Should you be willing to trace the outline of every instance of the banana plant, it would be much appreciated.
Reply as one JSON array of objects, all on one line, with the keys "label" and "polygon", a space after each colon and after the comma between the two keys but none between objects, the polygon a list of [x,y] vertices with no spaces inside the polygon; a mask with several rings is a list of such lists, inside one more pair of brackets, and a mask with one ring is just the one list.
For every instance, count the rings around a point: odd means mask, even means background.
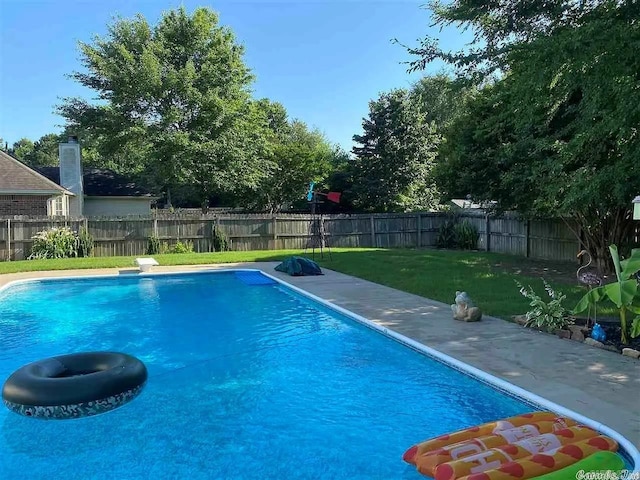
[{"label": "banana plant", "polygon": [[621,343],[628,343],[627,333],[628,329],[627,322],[627,313],[630,312],[633,316],[630,334],[632,338],[640,336],[640,286],[634,276],[640,269],[640,249],[633,249],[628,259],[620,261],[617,245],[610,245],[609,249],[614,263],[617,281],[593,289],[583,296],[574,309],[572,314],[577,314],[585,311],[592,305],[594,306],[607,297],[618,308],[621,326]]}]

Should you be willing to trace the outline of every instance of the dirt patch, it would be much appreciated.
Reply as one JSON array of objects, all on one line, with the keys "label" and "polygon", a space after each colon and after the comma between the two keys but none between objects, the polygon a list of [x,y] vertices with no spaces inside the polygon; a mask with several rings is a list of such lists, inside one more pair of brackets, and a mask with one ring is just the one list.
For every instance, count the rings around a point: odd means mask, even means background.
[{"label": "dirt patch", "polygon": [[491,264],[492,270],[513,275],[533,277],[542,277],[548,280],[562,283],[573,284],[577,282],[575,273],[578,267],[569,262],[555,262],[539,260],[525,259],[515,259],[513,260],[502,260]]},{"label": "dirt patch", "polygon": [[[577,270],[581,265],[577,262],[539,260],[514,257],[514,259],[503,259],[491,263],[491,267],[492,271],[505,273],[515,275],[519,275],[531,277],[542,277],[548,281],[574,285],[579,284],[576,277]],[[605,282],[609,281],[606,276]]]}]

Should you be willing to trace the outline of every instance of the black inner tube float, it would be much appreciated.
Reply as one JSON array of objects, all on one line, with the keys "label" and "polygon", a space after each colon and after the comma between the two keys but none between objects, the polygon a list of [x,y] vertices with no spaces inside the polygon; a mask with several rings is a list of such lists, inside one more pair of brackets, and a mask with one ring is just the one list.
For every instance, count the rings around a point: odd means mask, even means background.
[{"label": "black inner tube float", "polygon": [[96,415],[119,407],[134,399],[141,391],[147,379],[147,369],[139,359],[123,353],[113,352],[87,352],[53,357],[28,364],[15,371],[6,381],[2,390],[2,397],[5,404],[11,411],[25,416],[43,419],[68,419]]}]

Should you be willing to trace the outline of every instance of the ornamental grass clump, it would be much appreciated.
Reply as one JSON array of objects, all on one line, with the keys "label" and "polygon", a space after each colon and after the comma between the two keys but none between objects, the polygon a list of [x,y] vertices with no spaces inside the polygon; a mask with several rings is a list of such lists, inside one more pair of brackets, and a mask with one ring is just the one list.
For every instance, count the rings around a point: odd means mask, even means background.
[{"label": "ornamental grass clump", "polygon": [[471,250],[476,249],[479,239],[479,233],[477,228],[467,220],[459,222],[456,216],[446,220],[440,225],[436,239],[437,248],[444,248],[451,249],[456,248],[466,250]]},{"label": "ornamental grass clump", "polygon": [[81,228],[78,233],[78,257],[91,257],[93,253],[94,249],[94,240],[86,228]]},{"label": "ornamental grass clump", "polygon": [[230,244],[229,239],[225,232],[219,228],[215,227],[212,233],[213,233],[212,237],[214,249],[217,252],[222,252],[230,250]]},{"label": "ornamental grass clump", "polygon": [[78,235],[68,227],[54,227],[48,230],[41,231],[32,237],[33,243],[28,260],[37,259],[69,258],[78,256],[79,242]]},{"label": "ornamental grass clump", "polygon": [[148,255],[153,255],[161,253],[162,246],[160,240],[157,236],[153,235],[149,237],[148,236],[148,241],[146,253]]}]

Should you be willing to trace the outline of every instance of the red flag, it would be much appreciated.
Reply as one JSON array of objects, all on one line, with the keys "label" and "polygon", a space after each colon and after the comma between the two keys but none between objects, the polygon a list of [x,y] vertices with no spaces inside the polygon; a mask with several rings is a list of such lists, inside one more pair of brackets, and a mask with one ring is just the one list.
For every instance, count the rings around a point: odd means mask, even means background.
[{"label": "red flag", "polygon": [[339,192],[328,192],[327,197],[328,200],[335,203],[339,203],[341,195],[341,193]]}]

